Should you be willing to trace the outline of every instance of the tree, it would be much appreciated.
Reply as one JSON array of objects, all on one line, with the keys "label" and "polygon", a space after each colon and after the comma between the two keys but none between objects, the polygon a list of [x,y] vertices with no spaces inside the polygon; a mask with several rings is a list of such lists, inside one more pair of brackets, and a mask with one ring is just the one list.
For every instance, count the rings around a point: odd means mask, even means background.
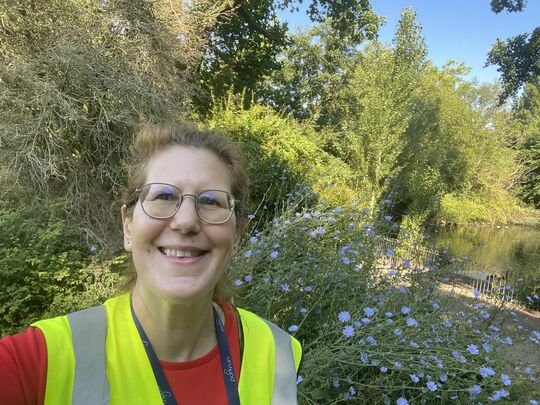
[{"label": "tree", "polygon": [[520,127],[522,135],[519,140],[516,146],[519,156],[523,163],[525,171],[518,188],[518,192],[520,196],[526,203],[531,204],[536,208],[540,208],[540,77],[536,77],[536,79],[525,85],[523,95],[518,99],[515,111],[515,117]]},{"label": "tree", "polygon": [[[261,84],[275,72],[280,70],[284,62],[281,56],[293,44],[288,31],[287,23],[280,21],[277,15],[279,10],[297,11],[302,0],[258,0],[254,1],[234,0],[227,11],[228,14],[219,18],[210,36],[204,60],[199,69],[200,81],[207,92],[199,96],[198,102],[201,112],[206,113],[211,104],[209,94],[219,99],[231,91],[237,93],[246,92],[244,99],[247,104],[254,98],[260,99]],[[358,43],[367,37],[372,38],[376,36],[381,20],[373,11],[368,0],[347,0],[338,2],[331,0],[312,0],[307,8],[307,15],[310,20],[317,23],[324,22],[341,43]]]},{"label": "tree", "polygon": [[414,95],[426,67],[427,50],[421,31],[421,27],[416,21],[416,14],[413,9],[407,8],[402,13],[397,28],[392,50],[375,43],[368,47],[362,56],[358,58],[358,62],[343,100],[349,103],[348,110],[350,114],[343,115],[344,126],[342,133],[349,142],[352,153],[349,159],[351,166],[359,172],[359,186],[369,197],[369,206],[373,210],[378,202],[386,196],[393,179],[399,172],[400,166],[398,159],[406,143],[405,133],[411,119]]},{"label": "tree", "polygon": [[[515,95],[522,85],[540,74],[540,26],[531,33],[526,33],[504,40],[498,39],[489,52],[486,65],[499,65],[498,70],[501,74],[504,87],[500,97],[501,103],[510,96]],[[491,0],[492,12],[499,13],[504,10],[511,12],[522,12],[525,6],[525,0]]]},{"label": "tree", "polygon": [[40,1],[24,2],[5,0],[0,5],[0,181],[2,185],[2,203],[15,195],[20,203],[31,202],[39,198],[62,198],[80,207],[75,218],[104,235],[109,235],[112,218],[110,211],[111,201],[119,195],[123,182],[122,160],[128,151],[127,146],[140,119],[167,119],[183,117],[188,110],[192,94],[196,91],[190,78],[202,57],[206,34],[224,7],[213,1],[200,1],[195,5],[171,0],[147,1],[108,1],[74,0],[58,2]]}]

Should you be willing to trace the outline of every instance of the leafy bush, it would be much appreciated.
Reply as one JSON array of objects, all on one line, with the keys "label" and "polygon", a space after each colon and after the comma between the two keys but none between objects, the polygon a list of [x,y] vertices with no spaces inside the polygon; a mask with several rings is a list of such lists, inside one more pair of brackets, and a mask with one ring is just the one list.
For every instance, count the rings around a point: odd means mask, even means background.
[{"label": "leafy bush", "polygon": [[81,236],[79,228],[66,222],[65,215],[57,205],[50,203],[43,206],[36,204],[32,206],[21,205],[17,208],[0,210],[0,286],[0,336],[19,331],[33,322],[48,315],[52,316],[79,309],[90,304],[95,304],[103,298],[109,296],[120,276],[114,272],[119,260],[110,262],[109,268],[114,270],[104,275],[103,265],[96,264],[104,260],[99,255],[95,258],[95,249],[88,246]]},{"label": "leafy bush", "polygon": [[228,137],[236,141],[246,157],[251,184],[250,189],[251,212],[255,212],[262,200],[266,209],[266,217],[272,218],[273,213],[280,210],[282,202],[294,196],[306,202],[305,197],[309,190],[307,186],[312,187],[320,199],[336,205],[349,201],[356,195],[352,187],[354,177],[350,167],[340,160],[323,151],[319,145],[316,131],[307,123],[300,124],[291,118],[280,116],[268,108],[256,104],[246,111],[237,106],[242,104],[232,97],[221,103],[216,103],[208,123],[211,128],[224,131]]},{"label": "leafy bush", "polygon": [[[511,336],[493,322],[497,312],[477,300],[468,306],[449,295],[437,292],[438,281],[449,281],[444,268],[415,266],[415,257],[402,257],[385,266],[377,253],[381,245],[378,229],[369,223],[367,216],[354,207],[316,210],[285,210],[263,229],[255,230],[241,248],[232,264],[231,275],[239,290],[238,305],[251,309],[292,333],[303,343],[304,356],[299,385],[300,404],[333,404],[349,401],[357,403],[429,403],[453,401],[460,403],[481,403],[506,397],[515,400],[528,398],[527,388],[534,381],[537,365],[521,371],[510,370],[501,357],[516,342],[529,336]],[[383,251],[387,257],[395,256],[396,250],[389,248]],[[405,255],[409,248],[405,243],[397,248]]]},{"label": "leafy bush", "polygon": [[445,194],[441,200],[439,218],[442,223],[459,224],[482,223],[490,224],[511,222],[520,223],[526,214],[525,210],[519,206],[518,202],[514,197],[507,195],[492,195],[488,196],[476,195],[467,195]]}]

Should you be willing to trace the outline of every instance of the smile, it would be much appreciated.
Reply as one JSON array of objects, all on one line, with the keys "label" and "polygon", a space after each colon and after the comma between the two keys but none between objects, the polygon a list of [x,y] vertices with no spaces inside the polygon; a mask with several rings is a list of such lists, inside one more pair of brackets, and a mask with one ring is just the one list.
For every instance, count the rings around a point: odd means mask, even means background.
[{"label": "smile", "polygon": [[207,253],[207,251],[201,250],[188,250],[190,251],[183,250],[179,250],[168,248],[159,248],[159,249],[164,255],[169,256],[182,258],[185,257],[187,258],[192,257],[197,257],[201,256],[206,253]]}]

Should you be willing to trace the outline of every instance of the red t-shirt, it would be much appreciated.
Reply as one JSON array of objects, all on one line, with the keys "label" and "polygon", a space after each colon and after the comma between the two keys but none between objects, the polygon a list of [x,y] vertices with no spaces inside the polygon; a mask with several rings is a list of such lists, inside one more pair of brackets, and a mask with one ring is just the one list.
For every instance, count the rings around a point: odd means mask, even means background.
[{"label": "red t-shirt", "polygon": [[[0,339],[0,404],[5,405],[40,405],[44,403],[47,368],[47,354],[45,338],[39,328],[30,328],[25,332]],[[227,398],[218,346],[199,359],[186,362],[172,362],[160,361],[162,367],[178,402],[183,405],[220,405],[227,404]],[[237,321],[231,304],[227,303],[223,306],[225,317],[225,328],[231,352],[236,377],[238,382],[240,367],[240,347]]]}]

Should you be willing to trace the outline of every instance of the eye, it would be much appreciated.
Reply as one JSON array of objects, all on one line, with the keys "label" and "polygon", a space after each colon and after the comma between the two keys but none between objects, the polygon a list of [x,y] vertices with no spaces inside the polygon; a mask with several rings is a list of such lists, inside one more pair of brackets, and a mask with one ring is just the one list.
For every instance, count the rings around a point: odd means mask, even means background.
[{"label": "eye", "polygon": [[179,197],[179,192],[175,191],[175,189],[171,186],[155,184],[148,189],[148,193],[145,197],[145,201],[161,201],[165,202],[170,201],[178,201]]},{"label": "eye", "polygon": [[207,191],[200,194],[198,198],[198,203],[200,207],[207,208],[228,208],[227,197],[227,193],[219,191]]},{"label": "eye", "polygon": [[171,193],[167,193],[164,192],[155,196],[154,200],[162,200],[169,201],[175,199],[174,195]]}]

